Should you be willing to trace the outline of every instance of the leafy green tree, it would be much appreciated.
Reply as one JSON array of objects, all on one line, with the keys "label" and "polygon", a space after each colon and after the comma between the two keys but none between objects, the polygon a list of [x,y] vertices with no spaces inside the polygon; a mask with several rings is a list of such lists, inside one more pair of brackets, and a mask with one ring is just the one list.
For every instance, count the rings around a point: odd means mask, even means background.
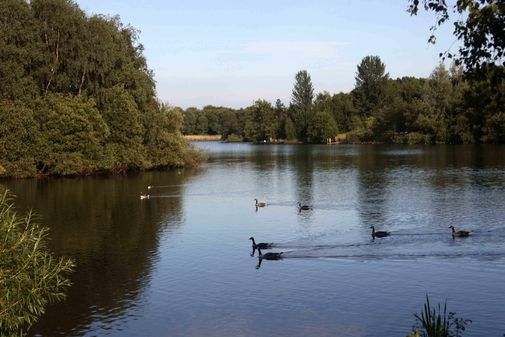
[{"label": "leafy green tree", "polygon": [[505,67],[489,66],[483,71],[478,73],[477,76],[469,76],[468,87],[463,94],[464,100],[464,116],[468,119],[474,139],[481,142],[499,142],[500,137],[496,136],[500,134],[499,129],[500,114],[504,113],[505,101]]},{"label": "leafy green tree", "polygon": [[423,98],[422,111],[420,115],[416,118],[416,123],[422,133],[431,135],[436,143],[444,143],[448,141],[449,137],[449,118],[451,106],[452,92],[452,85],[449,73],[443,64],[440,64],[432,73],[429,80],[426,84],[425,94]]},{"label": "leafy green tree", "polygon": [[109,133],[109,129],[96,108],[93,101],[70,95],[54,94],[49,94],[44,98],[38,99],[35,103],[35,119],[39,125],[40,135],[37,141],[37,151],[35,155],[37,162],[37,169],[40,174],[51,174],[66,175],[89,174],[98,168],[99,163],[102,159],[102,148]]},{"label": "leafy green tree", "polygon": [[144,138],[145,142],[145,148],[147,152],[149,160],[148,168],[176,167],[191,166],[196,164],[200,158],[199,154],[185,142],[180,132],[183,121],[183,114],[181,108],[172,107],[167,104],[163,104],[159,110],[151,112],[148,119],[150,125],[146,128],[147,132]]},{"label": "leafy green tree", "polygon": [[291,118],[289,117],[287,117],[285,121],[283,130],[285,139],[290,140],[296,140],[296,128]]},{"label": "leafy green tree", "polygon": [[331,114],[327,112],[323,111],[321,112],[316,112],[309,127],[308,132],[308,140],[312,143],[325,143],[328,138],[334,139],[338,132],[337,124]]},{"label": "leafy green tree", "polygon": [[37,224],[33,220],[31,212],[24,216],[18,215],[14,209],[8,192],[4,191],[0,196],[0,250],[1,254],[0,265],[0,335],[6,337],[23,336],[30,326],[42,315],[49,304],[61,301],[66,297],[64,292],[70,285],[69,275],[73,269],[73,262],[65,258],[55,258],[48,250],[46,246],[48,229]]},{"label": "leafy green tree", "polygon": [[110,131],[110,135],[107,138],[106,154],[109,161],[106,166],[113,171],[118,173],[125,172],[131,169],[137,169],[143,167],[146,163],[146,159],[144,155],[143,138],[144,130],[141,119],[141,114],[135,101],[131,95],[122,86],[116,86],[108,90],[104,90],[105,94],[103,113],[103,117]]},{"label": "leafy green tree", "polygon": [[266,141],[270,141],[270,138],[274,138],[276,134],[277,126],[275,118],[274,111],[272,106],[269,102],[262,100],[257,100],[249,109],[251,114],[251,118],[249,122],[247,133],[247,138],[257,143],[262,143]]},{"label": "leafy green tree", "polygon": [[358,111],[355,107],[353,102],[352,95],[341,92],[337,94],[331,95],[328,92],[318,93],[314,102],[314,111],[325,111],[330,112],[339,127],[339,131],[344,132],[350,131],[352,128],[351,122],[353,116],[358,115]]},{"label": "leafy green tree", "polygon": [[301,70],[296,74],[294,87],[292,93],[292,98],[291,103],[293,112],[293,119],[297,129],[298,138],[303,141],[307,141],[307,133],[312,117],[312,107],[314,95],[313,91],[313,87],[310,76],[306,70]]},{"label": "leafy green tree", "polygon": [[194,108],[195,107],[191,107],[186,109],[183,113],[183,122],[182,133],[188,135],[195,134],[196,120],[198,112],[198,109]]},{"label": "leafy green tree", "polygon": [[208,134],[209,127],[208,126],[208,119],[205,113],[201,112],[197,116],[195,128],[196,134]]},{"label": "leafy green tree", "polygon": [[41,53],[37,46],[40,44],[37,23],[34,17],[28,2],[21,0],[4,0],[0,2],[0,16],[2,23],[0,27],[0,98],[15,100],[29,100],[39,95],[39,91],[35,80],[32,73],[32,69],[37,68],[41,66],[40,60],[43,58]]},{"label": "leafy green tree", "polygon": [[221,134],[223,139],[228,139],[228,136],[234,134],[234,135],[238,135],[240,133],[239,120],[238,120],[236,112],[230,109],[227,109],[222,113],[220,121],[221,127]]},{"label": "leafy green tree", "polygon": [[28,106],[19,102],[5,101],[0,101],[0,165],[3,169],[2,175],[17,177],[25,177],[34,176],[36,173],[37,140],[39,136],[39,129],[35,120],[33,112]]},{"label": "leafy green tree", "polygon": [[[449,50],[441,54],[441,56],[452,58],[458,63],[464,64],[468,70],[479,68],[484,65],[498,62],[505,66],[505,3],[500,0],[458,0],[452,8],[449,6],[445,0],[409,0],[409,8],[408,10],[411,15],[417,15],[421,4],[425,10],[434,12],[436,16],[436,22],[431,28],[432,32],[445,23],[453,21],[454,29],[453,33],[456,38],[462,42],[457,54],[454,54]],[[428,40],[431,44],[436,42],[436,38],[433,33]],[[458,18],[455,20],[451,19],[451,16]]]},{"label": "leafy green tree", "polygon": [[373,116],[377,111],[377,109],[381,108],[385,102],[384,98],[386,93],[387,85],[389,74],[385,72],[385,66],[382,62],[379,56],[365,56],[357,67],[356,77],[355,78],[356,82],[355,89],[353,93],[355,97],[355,102],[363,117]]}]

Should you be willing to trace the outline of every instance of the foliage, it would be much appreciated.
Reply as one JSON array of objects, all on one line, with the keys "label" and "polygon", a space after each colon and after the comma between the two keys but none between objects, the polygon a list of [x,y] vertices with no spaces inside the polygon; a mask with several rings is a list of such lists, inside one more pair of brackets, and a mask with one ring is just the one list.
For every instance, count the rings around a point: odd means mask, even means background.
[{"label": "foliage", "polygon": [[[452,58],[459,64],[464,64],[468,70],[477,69],[487,64],[491,64],[498,62],[505,66],[505,3],[500,0],[458,0],[451,9],[444,0],[409,0],[409,11],[411,15],[417,15],[421,3],[426,11],[431,11],[435,13],[436,17],[436,22],[431,28],[432,33],[436,31],[437,27],[451,20],[451,16],[456,16],[459,18],[453,21],[454,29],[453,34],[457,39],[462,41],[462,47],[460,45],[457,56],[449,50],[441,54],[441,56]],[[428,40],[431,43],[435,43],[436,37],[432,34]]]},{"label": "foliage", "polygon": [[44,98],[37,99],[35,103],[35,119],[38,123],[39,133],[37,141],[37,152],[35,156],[39,174],[52,174],[65,175],[86,174],[96,170],[102,158],[102,147],[110,130],[92,101],[77,96],[56,94],[49,94]]},{"label": "foliage", "polygon": [[465,331],[467,325],[471,323],[471,320],[466,320],[455,316],[455,313],[451,312],[447,312],[447,303],[444,303],[443,310],[439,303],[436,308],[431,307],[428,295],[426,297],[426,302],[423,307],[423,310],[420,315],[416,313],[414,315],[416,319],[416,323],[410,336],[431,337],[461,337],[463,331]]},{"label": "foliage", "polygon": [[379,56],[366,56],[357,67],[356,78],[355,76],[356,86],[353,92],[356,105],[363,117],[367,117],[377,112],[377,109],[383,107],[389,75],[385,71],[385,66],[382,62]]},{"label": "foliage", "polygon": [[314,95],[313,92],[313,87],[310,76],[306,70],[300,70],[295,76],[295,82],[292,94],[291,109],[294,123],[297,131],[298,139],[305,141],[307,140],[307,136],[308,128],[311,122],[313,112],[312,109]]},{"label": "foliage", "polygon": [[253,106],[250,109],[251,118],[248,125],[247,138],[257,143],[269,142],[270,140],[275,138],[276,134],[277,127],[274,114],[272,105],[264,100],[257,100]]},{"label": "foliage", "polygon": [[46,245],[48,230],[35,223],[31,212],[23,217],[16,213],[11,202],[9,193],[5,191],[0,197],[0,295],[0,336],[21,336],[44,312],[48,304],[59,302],[65,298],[65,291],[70,284],[68,277],[73,268],[73,261],[63,258],[55,258],[47,249]]},{"label": "foliage", "polygon": [[36,143],[38,131],[35,120],[33,110],[21,102],[4,101],[0,101],[0,164],[3,168],[0,173],[0,176],[8,173],[12,176],[17,177],[22,177],[33,176],[36,172],[36,160],[37,154],[36,147]]},{"label": "foliage", "polygon": [[[353,143],[370,142],[391,142],[411,144],[452,143],[497,143],[504,142],[505,88],[505,68],[500,66],[490,66],[473,73],[465,72],[461,66],[453,65],[448,69],[441,63],[433,71],[429,78],[404,77],[390,80],[385,72],[385,66],[378,57],[369,56],[364,58],[358,67],[357,86],[351,93],[332,94],[328,92],[322,92],[317,94],[311,105],[310,122],[304,135],[300,133],[301,127],[308,119],[293,103],[287,109],[281,101],[277,100],[274,107],[258,110],[258,102],[249,108],[237,110],[221,107],[207,107],[203,109],[189,108],[184,111],[184,132],[196,133],[192,122],[201,119],[209,120],[209,114],[215,114],[214,120],[218,120],[218,125],[212,127],[221,131],[225,140],[230,134],[234,134],[246,141],[261,142],[268,139],[310,142],[324,142],[326,137],[334,137],[336,133],[331,129],[334,122],[338,127],[338,131],[345,133],[345,141]],[[211,134],[217,131],[211,130],[207,122],[204,133]],[[331,130],[322,134],[318,132],[326,128]],[[320,122],[323,114],[326,124]],[[317,121],[312,120],[318,116]]]},{"label": "foliage", "polygon": [[[132,27],[123,25],[118,18],[98,15],[88,16],[71,0],[6,0],[0,2],[0,117],[2,123],[0,137],[0,163],[3,176],[22,177],[33,176],[37,174],[80,175],[103,171],[120,172],[164,166],[191,166],[199,156],[181,139],[180,130],[183,126],[180,114],[166,113],[156,99],[153,75],[147,66],[142,45],[137,42],[138,32]],[[215,119],[209,119],[213,133],[219,122]],[[160,124],[167,128],[160,131]]]},{"label": "foliage", "polygon": [[338,132],[337,124],[332,116],[327,112],[324,111],[320,112],[316,112],[309,127],[307,137],[308,135],[308,140],[312,143],[326,143],[328,138],[334,139]]}]

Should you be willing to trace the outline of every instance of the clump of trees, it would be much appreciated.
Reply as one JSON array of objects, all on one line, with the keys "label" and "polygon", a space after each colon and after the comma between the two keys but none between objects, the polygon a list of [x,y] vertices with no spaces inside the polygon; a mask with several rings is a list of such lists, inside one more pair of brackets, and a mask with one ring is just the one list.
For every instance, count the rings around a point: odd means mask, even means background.
[{"label": "clump of trees", "polygon": [[64,292],[70,284],[68,277],[73,268],[73,262],[65,258],[55,258],[46,248],[47,229],[34,223],[31,212],[23,217],[16,213],[10,200],[9,192],[5,191],[0,196],[0,254],[0,335],[8,337],[22,336],[27,330],[45,311],[46,305],[63,300],[65,296]]},{"label": "clump of trees", "polygon": [[121,23],[118,17],[88,16],[71,0],[5,0],[0,2],[0,118],[0,175],[18,177],[42,175],[83,175],[95,172],[120,172],[163,167],[177,167],[193,165],[199,156],[183,139],[180,131],[183,119],[180,110],[158,102],[155,96],[155,85],[152,72],[147,67],[142,45],[138,43],[136,29]]},{"label": "clump of trees", "polygon": [[386,71],[386,66],[378,56],[366,56],[357,67],[355,88],[351,92],[332,94],[325,91],[314,96],[310,75],[305,71],[296,73],[291,102],[287,108],[279,99],[274,105],[260,99],[248,108],[236,110],[222,107],[207,106],[202,109],[189,108],[184,111],[184,133],[222,134],[224,139],[229,138],[257,142],[265,142],[283,140],[317,143],[322,143],[343,133],[349,142],[387,142],[415,144],[450,143],[505,143],[505,67],[498,65],[488,65],[476,71],[464,71],[463,67],[453,64],[448,70],[442,62],[433,71],[429,78],[406,77],[391,79]]}]

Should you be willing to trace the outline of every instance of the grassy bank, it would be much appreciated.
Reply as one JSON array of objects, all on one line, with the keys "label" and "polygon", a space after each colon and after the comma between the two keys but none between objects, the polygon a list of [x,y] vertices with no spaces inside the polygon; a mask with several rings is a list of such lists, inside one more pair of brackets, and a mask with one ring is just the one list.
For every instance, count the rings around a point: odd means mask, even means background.
[{"label": "grassy bank", "polygon": [[185,135],[183,136],[186,141],[220,141],[222,138],[222,136],[220,135]]}]

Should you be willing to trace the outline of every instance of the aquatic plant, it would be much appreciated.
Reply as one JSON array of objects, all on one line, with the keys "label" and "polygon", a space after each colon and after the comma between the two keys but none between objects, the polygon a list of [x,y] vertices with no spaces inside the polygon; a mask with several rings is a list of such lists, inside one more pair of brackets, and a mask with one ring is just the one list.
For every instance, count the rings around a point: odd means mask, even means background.
[{"label": "aquatic plant", "polygon": [[70,260],[65,258],[56,258],[46,248],[48,229],[34,223],[31,211],[25,216],[19,216],[14,209],[9,192],[5,191],[0,196],[0,336],[5,337],[23,336],[25,331],[44,313],[47,305],[65,299],[65,289],[71,284],[67,276],[73,270],[74,263]]},{"label": "aquatic plant", "polygon": [[473,321],[457,317],[454,312],[447,312],[447,302],[444,302],[443,309],[440,302],[435,309],[431,307],[428,295],[426,295],[426,302],[420,315],[418,313],[414,314],[416,321],[412,333],[408,337],[461,337],[463,331],[465,331],[467,325]]}]

